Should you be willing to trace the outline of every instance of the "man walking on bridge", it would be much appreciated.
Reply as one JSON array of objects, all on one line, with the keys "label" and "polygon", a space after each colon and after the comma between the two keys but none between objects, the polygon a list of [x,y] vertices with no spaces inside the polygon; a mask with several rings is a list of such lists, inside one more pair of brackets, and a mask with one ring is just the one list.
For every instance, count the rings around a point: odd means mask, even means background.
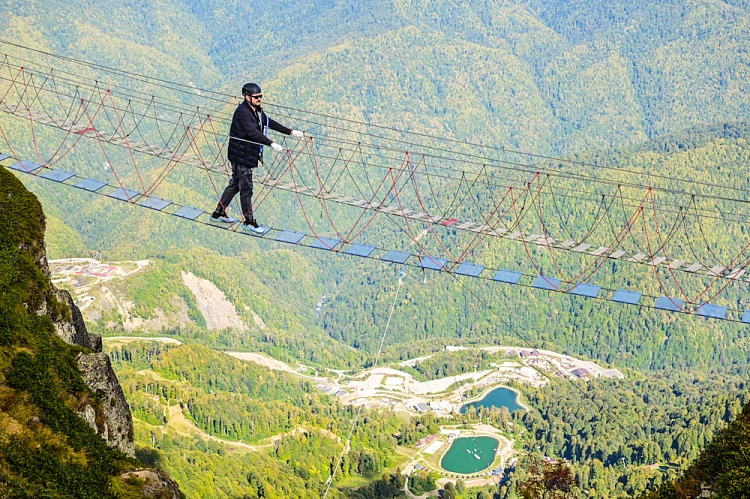
[{"label": "man walking on bridge", "polygon": [[227,153],[227,157],[232,166],[232,177],[211,217],[211,221],[231,223],[235,220],[227,216],[226,209],[239,191],[241,208],[245,219],[242,228],[257,233],[264,232],[255,219],[252,207],[252,197],[253,191],[252,172],[262,160],[264,146],[270,146],[278,153],[283,153],[283,147],[269,139],[267,135],[269,128],[280,133],[302,139],[304,135],[301,131],[289,129],[267,116],[261,105],[262,93],[260,87],[254,83],[247,83],[242,88],[243,101],[235,110],[230,128],[230,135]]}]

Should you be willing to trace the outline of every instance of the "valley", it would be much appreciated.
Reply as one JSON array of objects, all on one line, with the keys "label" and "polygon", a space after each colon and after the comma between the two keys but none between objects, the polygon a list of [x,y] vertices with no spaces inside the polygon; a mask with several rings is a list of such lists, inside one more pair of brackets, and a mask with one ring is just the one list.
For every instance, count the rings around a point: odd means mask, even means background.
[{"label": "valley", "polygon": [[[160,315],[158,301],[178,297],[193,308],[190,315],[195,331],[210,331],[211,313],[230,320],[224,329],[212,329],[218,335],[267,334],[274,318],[249,312],[252,304],[234,306],[225,292],[208,278],[187,277],[184,271],[175,272],[169,281],[158,281],[163,292],[157,295],[141,292],[140,296],[157,296],[153,304],[135,302],[129,281],[153,275],[164,275],[161,262],[151,262],[139,272],[87,286],[86,291],[98,301],[116,303],[129,314],[123,323],[140,324],[124,337],[122,328],[107,329],[103,344],[112,357],[134,411],[138,440],[167,449],[161,441],[190,442],[188,448],[198,445],[196,440],[219,445],[234,456],[246,452],[274,455],[282,443],[335,435],[341,445],[338,431],[304,414],[309,400],[330,408],[326,411],[364,410],[372,418],[395,421],[392,432],[399,438],[377,451],[382,472],[432,475],[438,487],[461,480],[473,487],[491,487],[507,479],[503,468],[523,457],[537,434],[537,414],[550,390],[574,395],[567,386],[593,384],[595,392],[611,385],[610,395],[624,396],[641,377],[628,380],[616,366],[606,365],[548,349],[496,345],[464,345],[448,342],[427,355],[387,361],[378,367],[348,369],[288,356],[274,358],[270,350],[242,351],[226,346],[214,347],[209,364],[196,359],[197,336],[181,334],[181,329],[163,325],[153,326],[153,316],[138,314],[137,310]],[[249,394],[264,392],[265,378],[277,383],[278,377],[267,378],[273,371],[286,378],[286,383],[303,383],[307,394],[285,410],[302,413],[266,425],[277,430],[257,432],[260,417],[250,415],[258,410],[273,411],[254,406]],[[443,469],[440,462],[455,438],[496,438],[500,443],[496,457],[477,473],[457,474]],[[478,407],[486,396],[501,387],[509,387],[524,410],[514,414],[494,408],[462,410],[470,404]],[[418,432],[419,439],[404,439],[404,430],[396,429],[410,421],[426,421],[435,421]],[[251,377],[254,388],[244,388],[234,380],[246,364],[262,369]],[[669,468],[648,468],[633,462],[631,473],[642,474],[652,480]],[[94,314],[98,309],[92,303],[82,313],[92,328],[104,322]],[[537,447],[546,457],[570,452],[547,445]],[[455,365],[465,367],[442,377],[438,366]],[[342,483],[362,483],[363,477],[352,472]],[[569,399],[569,410],[580,411],[577,400]],[[95,267],[114,267],[108,262],[87,262]],[[247,322],[234,322],[231,327],[231,317],[244,317]],[[173,474],[180,468],[177,461],[170,461]]]},{"label": "valley", "polygon": [[[499,355],[497,362],[490,364],[490,368],[470,373],[425,381],[417,381],[412,374],[397,368],[413,366],[431,357],[406,360],[391,367],[372,368],[359,371],[346,371],[286,363],[259,353],[226,351],[216,353],[285,373],[308,382],[323,396],[341,405],[361,406],[372,411],[386,411],[409,418],[429,414],[443,421],[438,432],[427,435],[405,454],[411,458],[388,471],[406,474],[430,471],[436,473],[438,486],[461,479],[471,486],[493,485],[504,476],[503,469],[518,461],[519,450],[515,444],[516,431],[501,430],[480,420],[471,424],[450,424],[451,420],[460,419],[461,408],[473,402],[478,406],[488,393],[510,382],[541,388],[549,382],[548,377],[584,382],[600,377],[624,377],[617,369],[604,369],[592,362],[584,361],[552,351],[496,346],[477,349],[492,355]],[[177,399],[162,400],[161,396],[154,396],[151,402],[164,403],[163,414],[164,424],[155,426],[136,417],[136,425],[146,431],[158,431],[165,434],[168,429],[188,438],[196,437],[226,445],[228,452],[270,450],[280,438],[310,431],[300,426],[284,433],[272,435],[251,444],[219,438],[197,427],[193,421],[184,415],[185,400],[178,395]],[[456,438],[472,439],[480,437],[491,438],[500,442],[495,455],[476,473],[456,473],[442,468],[441,461]],[[126,349],[132,344],[161,343],[178,346],[183,344],[175,338],[114,336],[103,338],[106,349]],[[139,370],[135,374],[138,378],[158,381],[164,394],[164,385],[175,383],[150,370]],[[445,347],[445,352],[461,352],[466,347]],[[504,408],[508,417],[505,424],[512,429],[508,409]],[[485,409],[497,412],[503,406]],[[404,454],[406,448],[395,453]],[[516,400],[521,394],[516,389]],[[179,386],[174,392],[181,393]]]},{"label": "valley", "polygon": [[[117,3],[11,0],[0,6],[0,268],[0,493],[16,497],[141,497],[146,480],[122,472],[143,466],[168,472],[186,499],[395,499],[399,498],[492,499],[563,497],[567,499],[678,499],[685,496],[750,497],[747,425],[750,420],[750,202],[750,3],[746,0],[645,1],[539,0],[257,2],[192,0]],[[262,236],[209,217],[235,170],[227,151],[240,140],[233,114],[249,101],[264,139],[248,141],[259,156],[253,175],[252,213],[269,231]],[[103,431],[104,398],[98,385],[83,383],[78,362],[95,357],[115,373],[95,380],[121,392],[135,424]],[[102,444],[113,432],[130,440],[127,457]],[[226,213],[240,219],[243,205],[235,196]],[[250,81],[258,96],[241,95]]]}]

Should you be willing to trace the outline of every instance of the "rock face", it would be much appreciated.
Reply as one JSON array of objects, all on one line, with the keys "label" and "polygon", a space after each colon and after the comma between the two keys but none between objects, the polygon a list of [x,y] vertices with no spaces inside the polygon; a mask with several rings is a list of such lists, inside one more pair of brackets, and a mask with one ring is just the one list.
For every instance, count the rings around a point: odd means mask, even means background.
[{"label": "rock face", "polygon": [[[97,433],[101,435],[110,444],[131,457],[135,457],[132,416],[123,392],[108,356],[102,352],[102,341],[99,335],[88,333],[81,312],[67,291],[57,289],[50,283],[57,299],[69,307],[71,314],[70,318],[63,317],[56,320],[51,317],[57,333],[66,343],[83,347],[93,352],[88,354],[81,354],[78,359],[78,365],[85,383],[95,393],[99,396],[102,402],[104,417],[102,421],[97,421],[95,409],[90,405],[86,405],[79,413]],[[48,281],[50,276],[46,256],[38,262]],[[44,313],[49,307],[44,306],[39,312]]]},{"label": "rock face", "polygon": [[156,469],[144,469],[127,472],[121,476],[126,479],[135,478],[146,482],[142,490],[145,496],[151,498],[166,498],[170,497],[179,498],[179,489],[177,483],[166,475],[163,471]]},{"label": "rock face", "polygon": [[[96,352],[102,352],[101,336],[88,333],[83,318],[82,314],[79,309],[75,304],[70,294],[66,291],[53,288],[58,300],[66,304],[69,308],[72,316],[70,320],[63,320],[53,321],[58,335],[67,343],[80,346]],[[44,263],[46,269],[46,259]]]},{"label": "rock face", "polygon": [[[135,457],[134,436],[132,417],[130,410],[121,387],[107,355],[102,352],[101,336],[88,333],[81,313],[68,292],[54,287],[50,282],[53,291],[57,300],[67,305],[70,310],[70,316],[55,317],[49,314],[57,333],[66,343],[83,347],[93,353],[79,354],[78,365],[85,383],[102,400],[103,418],[97,418],[95,409],[89,405],[78,411],[83,419],[112,446],[117,448],[131,457]],[[50,273],[46,256],[43,252],[37,263],[49,282]],[[55,308],[45,302],[37,312],[40,316]]]},{"label": "rock face", "polygon": [[209,330],[219,330],[231,327],[243,331],[248,330],[247,326],[238,315],[234,305],[227,300],[224,293],[213,283],[207,280],[198,278],[190,272],[182,271],[181,275],[184,283],[191,291],[194,295],[199,309],[206,320],[206,325]]},{"label": "rock face", "polygon": [[94,430],[101,435],[110,445],[118,448],[129,456],[134,457],[133,423],[131,414],[121,387],[111,366],[109,357],[105,354],[100,352],[81,355],[78,360],[78,365],[82,372],[83,379],[87,386],[99,396],[102,401],[104,420],[101,424],[87,420]]}]

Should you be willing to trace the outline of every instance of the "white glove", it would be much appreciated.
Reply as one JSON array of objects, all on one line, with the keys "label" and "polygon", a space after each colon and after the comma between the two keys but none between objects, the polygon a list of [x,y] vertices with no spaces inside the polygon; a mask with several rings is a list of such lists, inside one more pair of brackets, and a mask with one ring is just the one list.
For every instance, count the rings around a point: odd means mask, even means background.
[{"label": "white glove", "polygon": [[304,133],[301,131],[296,130],[292,130],[291,135],[293,137],[298,138],[302,138],[304,137]]},{"label": "white glove", "polygon": [[281,145],[274,142],[274,143],[271,144],[271,147],[278,153],[284,152],[282,151],[284,150],[283,147]]}]

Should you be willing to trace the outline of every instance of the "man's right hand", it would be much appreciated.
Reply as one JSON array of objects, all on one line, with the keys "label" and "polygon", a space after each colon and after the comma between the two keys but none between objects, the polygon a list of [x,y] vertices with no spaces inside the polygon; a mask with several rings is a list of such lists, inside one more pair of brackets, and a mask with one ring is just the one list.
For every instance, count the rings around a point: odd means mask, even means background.
[{"label": "man's right hand", "polygon": [[284,151],[283,147],[281,145],[274,142],[274,143],[271,144],[271,147],[278,153],[280,153]]}]

